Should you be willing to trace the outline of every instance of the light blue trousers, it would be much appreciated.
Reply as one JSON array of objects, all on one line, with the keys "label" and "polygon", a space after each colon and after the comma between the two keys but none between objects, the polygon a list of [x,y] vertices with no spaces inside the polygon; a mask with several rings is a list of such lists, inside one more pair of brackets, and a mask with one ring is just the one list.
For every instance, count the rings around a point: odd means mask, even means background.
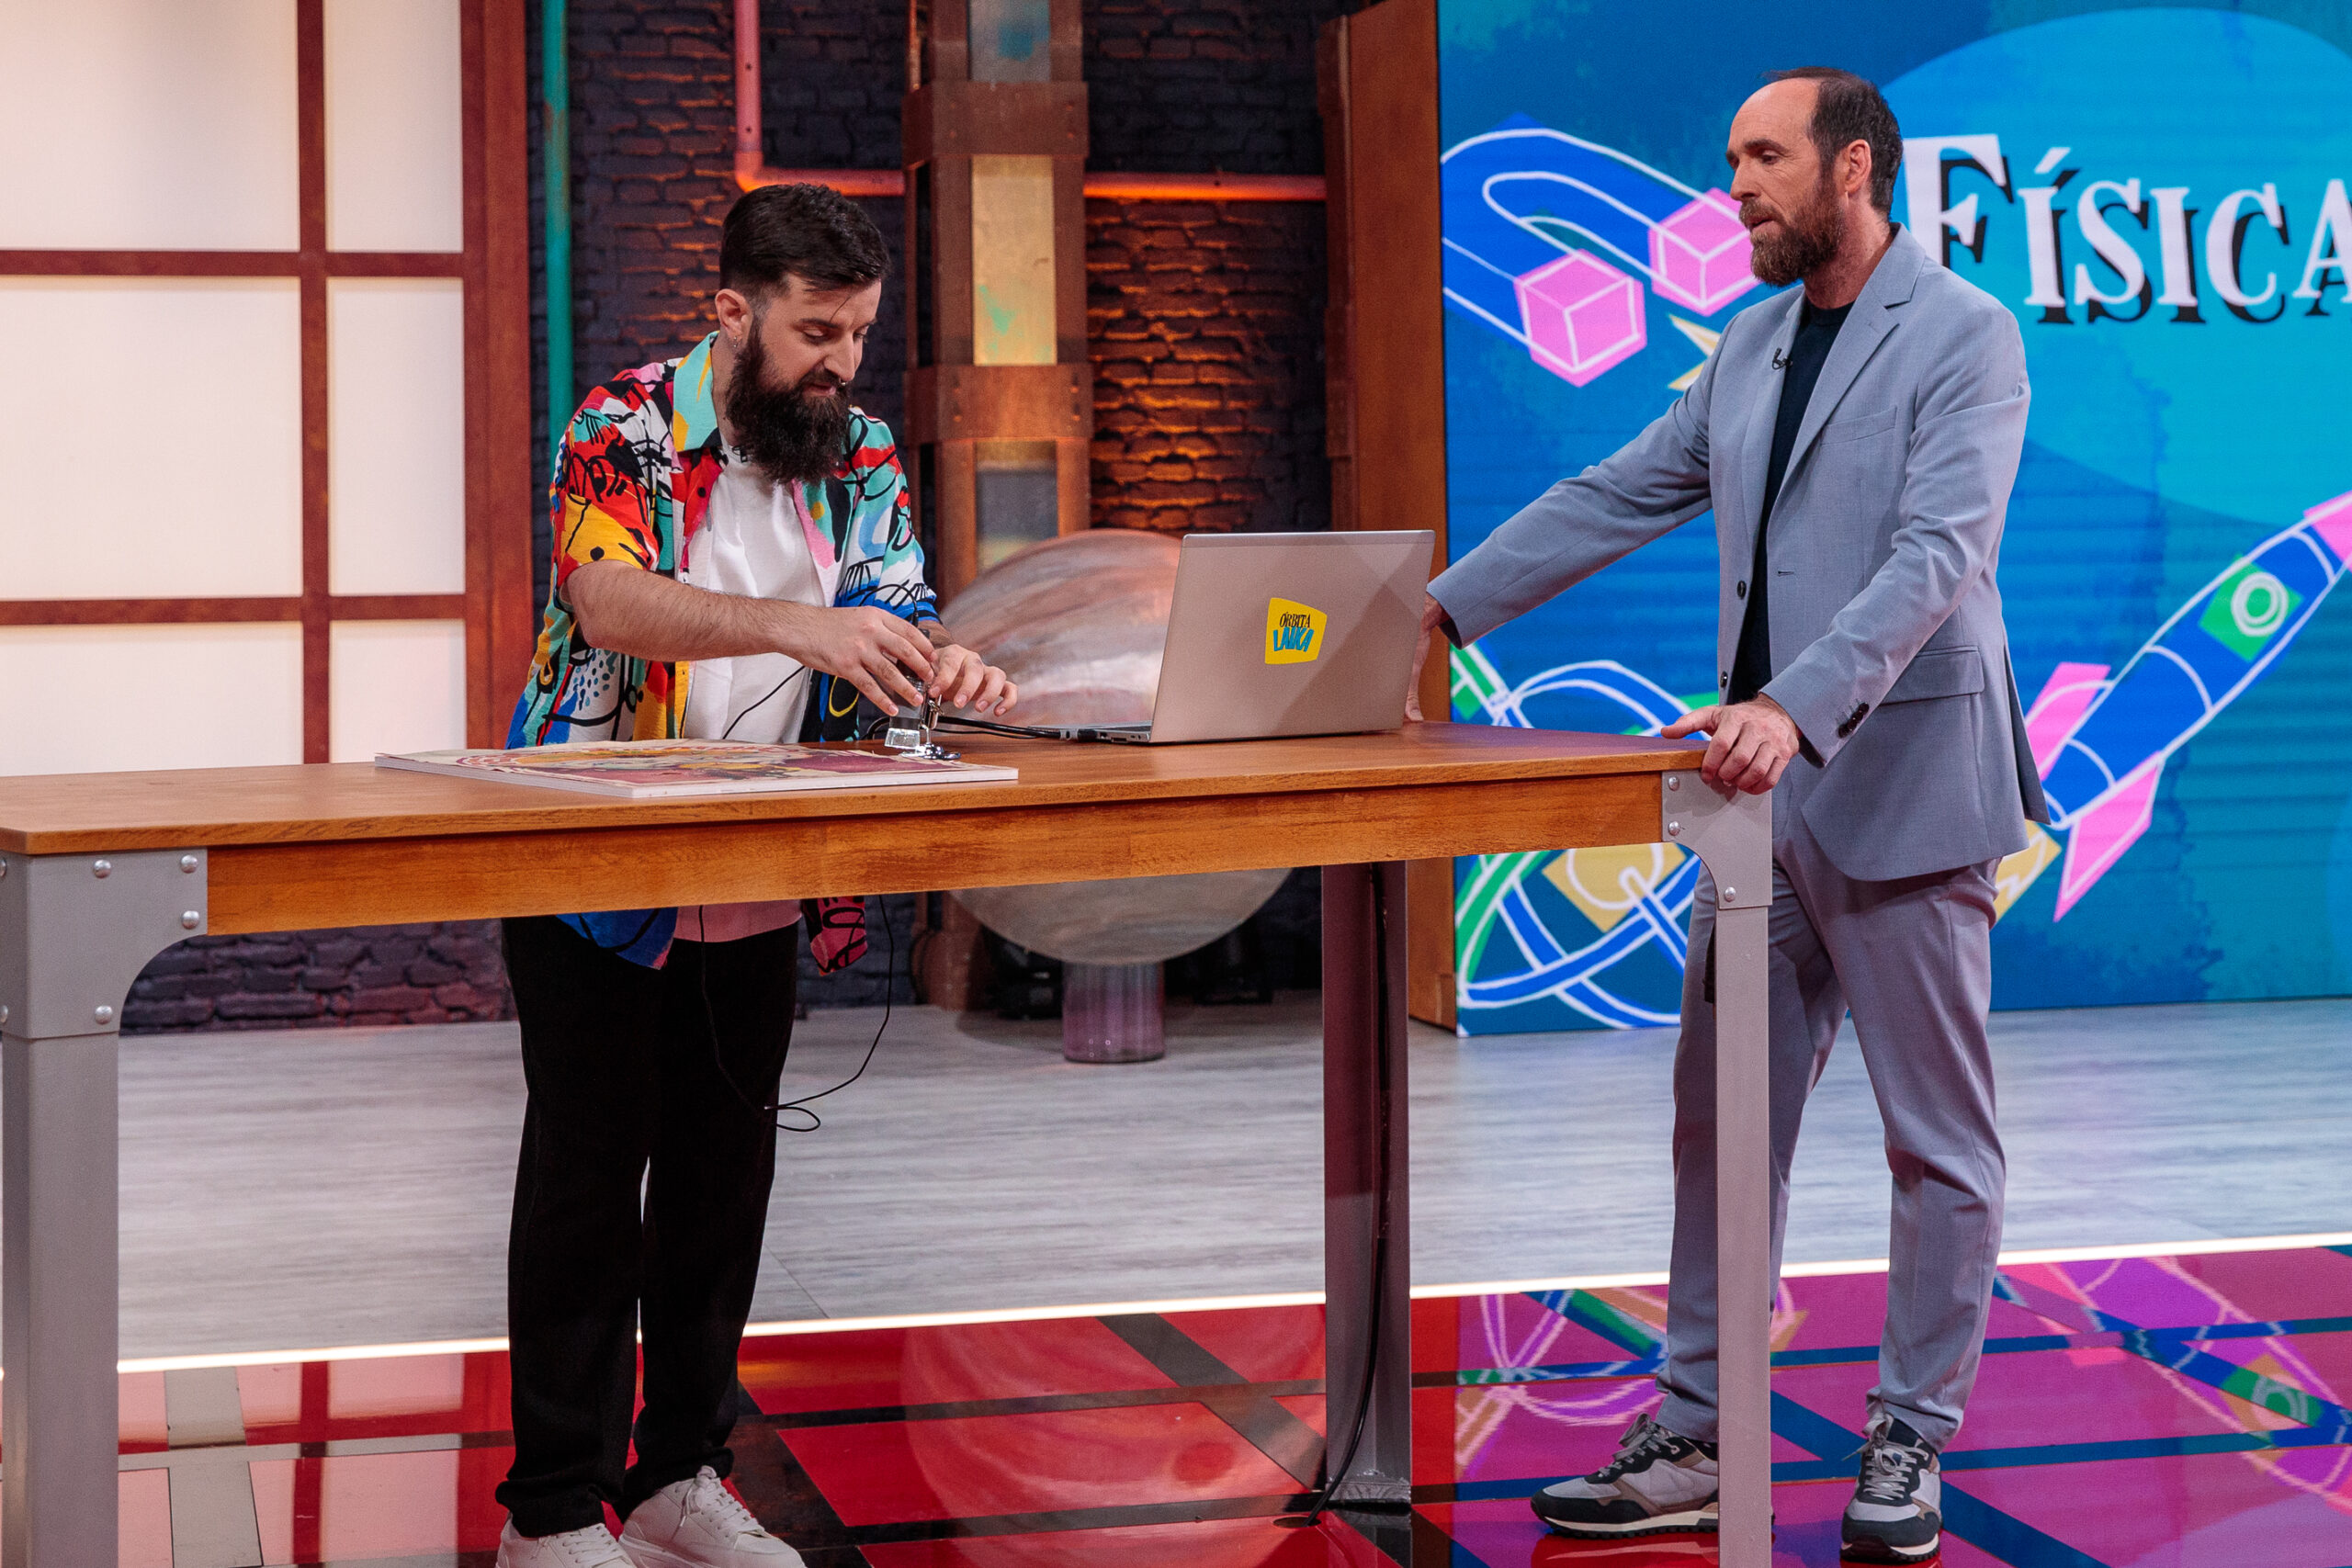
[{"label": "light blue trousers", "polygon": [[[1860,881],[1839,873],[1813,837],[1785,786],[1775,815],[1775,879],[1770,966],[1773,1277],[1781,1266],[1791,1165],[1804,1106],[1849,1009],[1883,1124],[1893,1189],[1887,1313],[1868,1416],[1894,1415],[1939,1450],[1957,1433],[1979,1363],[2002,1229],[2005,1171],[1987,1040],[1995,862],[1889,883]],[[1675,1073],[1675,1213],[1661,1424],[1684,1437],[1713,1441],[1717,1432],[1717,1285],[1715,1269],[1715,1026],[1706,972],[1715,913],[1714,885],[1703,877],[1694,903]]]}]

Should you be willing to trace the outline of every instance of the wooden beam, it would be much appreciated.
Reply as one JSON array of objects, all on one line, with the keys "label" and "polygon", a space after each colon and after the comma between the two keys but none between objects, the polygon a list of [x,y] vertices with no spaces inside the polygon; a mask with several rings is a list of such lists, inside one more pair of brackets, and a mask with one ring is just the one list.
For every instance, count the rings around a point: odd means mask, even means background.
[{"label": "wooden beam", "polygon": [[1083,159],[1087,153],[1087,90],[1084,82],[1000,83],[935,81],[908,95],[905,101],[903,156],[910,166],[939,158],[988,154],[1065,156]]},{"label": "wooden beam", "polygon": [[[0,250],[0,276],[128,277],[260,277],[301,276],[304,261],[301,252],[148,250]],[[377,277],[455,277],[462,276],[463,257],[456,253],[401,253],[329,252],[324,254],[323,268],[328,276]]]},{"label": "wooden beam", "polygon": [[530,41],[523,0],[469,0],[480,17],[469,63],[467,202],[467,732],[469,745],[496,745],[504,736],[508,710],[526,676],[537,634],[537,609],[532,589],[532,515],[538,502],[538,455],[533,450],[529,248],[527,60]]},{"label": "wooden beam", "polygon": [[[1435,0],[1385,0],[1328,24],[1318,40],[1318,98],[1325,122],[1329,279],[1327,321],[1327,449],[1331,464],[1334,527],[1372,529],[1435,527],[1438,537],[1432,570],[1446,565],[1444,402],[1428,389],[1444,386]],[[1433,860],[1408,870],[1408,1005],[1414,1016],[1451,1028],[1456,1020],[1453,865]],[[1425,667],[1419,695],[1423,713],[1437,719],[1450,711],[1447,660],[1433,657]]]},{"label": "wooden beam", "polygon": [[977,441],[968,439],[941,439],[929,448],[933,478],[933,499],[936,510],[934,531],[937,557],[933,585],[943,605],[949,604],[978,574],[977,546]]},{"label": "wooden beam", "polygon": [[[1131,202],[1321,202],[1327,199],[1327,178],[1318,175],[1239,175],[1218,173],[1130,173],[1093,171],[1085,173],[1080,183],[1083,199]],[[807,183],[827,186],[848,196],[894,197],[907,193],[907,175],[902,169],[783,169],[762,166],[748,176],[739,175],[739,183],[744,190],[776,184]]]},{"label": "wooden beam", "polygon": [[299,265],[300,343],[300,356],[302,641],[302,754],[305,763],[328,761],[331,727],[329,448],[330,423],[328,356],[323,0],[297,0]]},{"label": "wooden beam", "polygon": [[1024,366],[978,366],[953,363],[922,367],[910,373],[907,410],[908,440],[919,444],[947,440],[996,439],[1028,440],[1087,439],[1091,430],[1092,397],[1091,365],[1080,363]]},{"label": "wooden beam", "polygon": [[303,601],[298,596],[118,600],[111,599],[0,601],[0,626],[97,626],[176,624],[243,624],[300,620]]},{"label": "wooden beam", "polygon": [[[302,621],[307,602],[300,596],[114,600],[110,599],[0,601],[0,626],[78,626],[242,624]],[[468,600],[463,594],[392,594],[389,595],[328,595],[326,615],[331,621],[435,620],[463,618]]]}]

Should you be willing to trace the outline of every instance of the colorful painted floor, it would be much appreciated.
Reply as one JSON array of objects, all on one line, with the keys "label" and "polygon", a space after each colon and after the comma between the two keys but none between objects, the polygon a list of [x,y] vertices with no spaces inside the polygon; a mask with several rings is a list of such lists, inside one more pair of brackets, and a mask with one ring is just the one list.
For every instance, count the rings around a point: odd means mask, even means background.
[{"label": "colorful painted floor", "polygon": [[[1663,1290],[1647,1286],[1430,1299],[1416,1302],[1416,1506],[1410,1517],[1328,1518],[1311,1533],[1283,1527],[1316,1471],[1323,1414],[1320,1307],[1282,1306],[780,1334],[747,1341],[735,1482],[748,1503],[817,1568],[1308,1568],[1309,1564],[1639,1568],[1713,1561],[1712,1544],[1678,1540],[1598,1550],[1542,1535],[1522,1501],[1536,1485],[1602,1463],[1623,1425],[1649,1406]],[[2008,1265],[1967,1428],[1946,1457],[1946,1568],[2346,1568],[2352,1557],[2352,1246]],[[131,1373],[123,1378],[123,1563],[196,1562],[261,1562],[488,1564],[503,1516],[491,1495],[509,1461],[504,1356],[488,1351]],[[1846,1274],[1789,1280],[1775,1325],[1776,1568],[1833,1563],[1883,1308],[1883,1275]]]}]

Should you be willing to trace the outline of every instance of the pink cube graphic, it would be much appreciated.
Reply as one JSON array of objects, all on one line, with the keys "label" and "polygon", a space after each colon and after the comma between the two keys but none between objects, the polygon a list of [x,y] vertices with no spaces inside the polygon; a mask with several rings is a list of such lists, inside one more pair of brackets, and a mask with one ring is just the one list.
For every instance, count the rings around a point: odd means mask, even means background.
[{"label": "pink cube graphic", "polygon": [[1750,239],[1731,197],[1718,189],[1710,189],[1655,227],[1650,231],[1651,283],[1660,296],[1710,315],[1757,284],[1750,266]]},{"label": "pink cube graphic", "polygon": [[1538,362],[1577,386],[1583,386],[1645,347],[1646,338],[1643,290],[1635,280],[1586,252],[1572,252],[1515,279],[1516,292],[1532,354]]}]

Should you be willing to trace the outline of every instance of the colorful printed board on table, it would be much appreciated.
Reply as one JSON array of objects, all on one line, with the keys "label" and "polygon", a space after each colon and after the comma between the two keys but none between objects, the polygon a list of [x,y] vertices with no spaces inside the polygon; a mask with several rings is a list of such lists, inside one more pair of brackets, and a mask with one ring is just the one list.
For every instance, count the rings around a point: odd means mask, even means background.
[{"label": "colorful printed board on table", "polygon": [[[1907,137],[1892,212],[1953,269],[2014,310],[2026,344],[2034,402],[1998,569],[2030,738],[2055,821],[2000,868],[1995,1004],[2005,1008],[2341,994],[2352,984],[2352,594],[2335,592],[2352,553],[2352,446],[2343,422],[2352,333],[2352,9],[2254,0],[2231,9],[2100,7],[2092,0],[2002,6],[1889,7],[1843,0],[1776,14],[1769,29],[1732,0],[1690,0],[1667,39],[1641,0],[1439,0],[1450,551],[1457,559],[1549,484],[1613,452],[1690,386],[1730,318],[1770,292],[1752,277],[1723,152],[1731,116],[1769,69],[1831,62],[1880,82]],[[1458,1004],[1464,1032],[1670,1023],[1676,1019],[1697,864],[1673,846],[1639,846],[1465,859],[1457,868]],[[1454,658],[1454,715],[1474,722],[1647,733],[1713,695],[1715,567],[1713,519],[1702,516]]]},{"label": "colorful printed board on table", "polygon": [[1014,781],[1017,769],[883,752],[724,741],[572,742],[516,750],[451,750],[378,756],[377,766],[644,799]]}]

